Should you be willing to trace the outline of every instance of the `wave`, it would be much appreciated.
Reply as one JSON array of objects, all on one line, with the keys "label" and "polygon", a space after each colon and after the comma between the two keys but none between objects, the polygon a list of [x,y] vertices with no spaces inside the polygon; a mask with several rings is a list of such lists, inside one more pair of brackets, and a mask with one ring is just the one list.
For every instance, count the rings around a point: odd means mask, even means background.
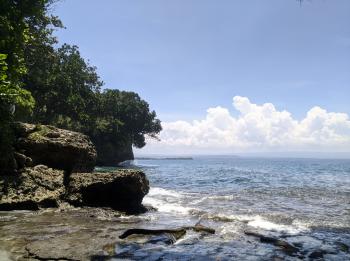
[{"label": "wave", "polygon": [[174,203],[170,203],[166,201],[149,197],[145,197],[143,201],[143,202],[145,205],[149,205],[155,208],[160,212],[173,213],[182,214],[187,215],[185,214],[190,214],[193,210],[193,209],[188,207],[182,206],[178,204]]},{"label": "wave", "polygon": [[149,205],[155,208],[160,212],[172,213],[183,214],[192,214],[195,209],[181,205],[181,200],[185,199],[186,197],[185,193],[181,193],[173,190],[165,189],[157,187],[152,187],[147,195],[144,197],[143,202],[144,204]]},{"label": "wave", "polygon": [[298,234],[309,230],[306,227],[299,225],[294,224],[290,225],[278,224],[265,219],[260,216],[256,216],[252,219],[254,220],[249,221],[247,225],[255,228],[259,228],[264,230],[273,231],[277,232],[290,234],[293,235]]},{"label": "wave", "polygon": [[226,222],[234,222],[236,221],[246,223],[246,226],[273,232],[286,233],[286,234],[295,235],[303,232],[310,231],[307,227],[302,224],[294,221],[291,225],[281,224],[276,223],[270,220],[268,220],[258,215],[251,215],[253,216],[245,215],[232,215],[218,214],[210,215],[210,214],[206,217],[215,221]]},{"label": "wave", "polygon": [[146,197],[152,196],[150,197],[159,196],[164,196],[169,197],[180,198],[184,197],[184,195],[178,192],[171,190],[169,190],[157,187],[152,187],[154,188],[150,188],[148,195]]},{"label": "wave", "polygon": [[145,163],[141,164],[137,161],[139,160],[127,160],[125,161],[120,163],[117,165],[121,167],[132,168],[155,168],[159,167],[159,165],[153,164],[143,164]]},{"label": "wave", "polygon": [[208,196],[201,198],[197,200],[192,201],[191,205],[197,205],[205,201],[210,200],[227,201],[231,201],[235,198],[234,195],[216,195],[214,196]]}]

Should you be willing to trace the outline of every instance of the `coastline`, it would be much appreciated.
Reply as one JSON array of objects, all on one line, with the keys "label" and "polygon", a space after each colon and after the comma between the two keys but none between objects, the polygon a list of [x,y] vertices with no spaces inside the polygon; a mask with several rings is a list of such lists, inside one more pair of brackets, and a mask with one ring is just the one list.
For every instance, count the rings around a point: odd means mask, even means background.
[{"label": "coastline", "polygon": [[[132,168],[142,168],[150,181],[150,192],[143,198],[143,203],[150,211],[136,215],[127,215],[109,208],[74,207],[64,204],[58,208],[35,211],[14,211],[1,213],[0,231],[5,235],[3,245],[8,250],[16,248],[18,252],[34,258],[60,258],[76,260],[101,260],[120,259],[143,260],[175,259],[182,260],[247,260],[285,260],[306,259],[345,260],[349,257],[350,227],[346,225],[346,216],[342,215],[346,198],[346,180],[349,161],[343,160],[338,161],[282,159],[269,160],[263,159],[224,159],[202,158],[191,161],[157,160],[144,160]],[[194,226],[198,223],[216,230],[214,234],[187,230],[185,235],[178,237],[169,233],[150,235],[133,235],[124,239],[118,238],[129,229],[171,230]],[[331,194],[332,189],[322,187],[331,176],[339,192]],[[300,178],[310,180],[307,187],[299,182],[300,187],[296,187]],[[331,207],[317,207],[321,203],[336,204],[337,208]],[[203,171],[211,170],[215,172],[203,176]],[[203,184],[208,177],[213,178]],[[329,175],[329,170],[336,171]],[[281,177],[280,171],[285,172]],[[304,173],[311,173],[308,177]]]},{"label": "coastline", "polygon": [[[21,150],[22,167],[11,176],[1,176],[3,193],[0,203],[0,257],[4,260],[20,259],[43,260],[109,260],[115,258],[128,258],[132,260],[171,260],[175,259],[186,260],[243,260],[247,259],[260,260],[267,258],[274,260],[317,259],[345,259],[349,257],[350,239],[347,235],[350,230],[342,213],[347,199],[346,182],[350,160],[336,160],[224,157],[190,157],[138,158],[135,162],[139,165],[130,165],[128,169],[117,167],[99,167],[92,171],[91,164],[96,156],[92,145],[86,136],[52,127],[38,130],[33,125],[25,125],[28,131],[19,139],[26,150]],[[49,148],[56,153],[63,152],[61,156],[47,157],[50,152],[42,148]],[[70,160],[61,161],[63,156]],[[337,192],[332,194],[336,186]],[[50,166],[39,165],[45,163]]]}]

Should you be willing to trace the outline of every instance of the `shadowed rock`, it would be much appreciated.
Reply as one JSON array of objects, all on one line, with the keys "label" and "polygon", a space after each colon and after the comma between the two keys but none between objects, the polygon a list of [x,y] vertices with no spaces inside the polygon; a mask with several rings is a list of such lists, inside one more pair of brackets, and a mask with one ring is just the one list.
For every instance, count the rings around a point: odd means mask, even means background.
[{"label": "shadowed rock", "polygon": [[184,228],[180,228],[176,229],[130,229],[126,230],[123,234],[119,236],[120,239],[124,239],[132,235],[154,235],[169,234],[173,235],[176,240],[180,238],[186,234],[186,229]]},{"label": "shadowed rock", "polygon": [[142,200],[149,190],[149,184],[148,180],[143,172],[138,170],[120,170],[113,173],[74,173],[69,176],[66,201],[76,206],[84,206],[111,207],[111,208],[129,213],[139,213],[147,210],[142,205]]},{"label": "shadowed rock", "polygon": [[134,234],[141,235],[154,235],[169,234],[173,235],[176,240],[177,240],[182,237],[186,234],[186,230],[193,230],[197,232],[203,232],[211,234],[215,234],[215,230],[211,228],[204,226],[200,224],[196,224],[195,226],[187,226],[175,229],[130,229],[126,230],[123,234],[119,236],[120,239],[124,239],[131,235],[136,235]]}]

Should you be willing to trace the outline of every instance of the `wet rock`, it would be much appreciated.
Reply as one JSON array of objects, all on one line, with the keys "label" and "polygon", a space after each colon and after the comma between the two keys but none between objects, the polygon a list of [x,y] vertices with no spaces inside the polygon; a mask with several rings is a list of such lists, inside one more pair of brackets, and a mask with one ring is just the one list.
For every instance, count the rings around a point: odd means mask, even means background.
[{"label": "wet rock", "polygon": [[310,259],[323,259],[323,257],[326,253],[327,255],[327,252],[323,250],[316,250],[312,252],[309,256]]},{"label": "wet rock", "polygon": [[4,249],[10,253],[11,260],[91,260],[90,257],[94,255],[107,257],[113,255],[116,243],[119,242],[118,235],[130,225],[128,224],[123,224],[114,219],[101,220],[97,217],[91,219],[90,214],[98,216],[104,212],[106,216],[113,216],[118,213],[109,209],[91,208],[70,208],[63,211],[56,209],[48,209],[36,211],[25,211],[0,213],[0,215],[9,215],[16,218],[9,222],[0,222],[0,249]]},{"label": "wet rock", "polygon": [[172,235],[175,239],[176,240],[182,237],[186,234],[186,229],[184,228],[180,228],[178,229],[130,229],[126,230],[123,234],[119,236],[120,239],[124,239],[132,235],[163,235],[165,234]]},{"label": "wet rock", "polygon": [[265,243],[272,244],[278,247],[284,252],[289,255],[294,255],[299,252],[299,248],[291,244],[286,241],[276,238],[263,235],[258,233],[247,231],[244,232],[244,233],[249,236],[253,236],[259,238],[260,240],[260,242]]},{"label": "wet rock", "polygon": [[215,229],[201,225],[202,224],[197,223],[195,226],[185,227],[187,229],[191,229],[197,232],[203,232],[211,234],[215,234]]},{"label": "wet rock", "polygon": [[147,243],[154,244],[163,243],[161,244],[169,245],[174,244],[177,240],[177,239],[173,234],[169,233],[165,233],[160,235],[152,237],[147,241]]},{"label": "wet rock", "polygon": [[105,248],[106,245],[112,245],[115,239],[112,237],[107,237],[104,232],[95,232],[92,236],[91,232],[81,230],[76,232],[62,235],[60,236],[43,240],[37,240],[30,243],[25,246],[26,251],[28,252],[28,257],[41,260],[90,260],[90,256],[97,255],[106,257],[114,253],[109,253]]},{"label": "wet rock", "polygon": [[[16,130],[17,141],[15,145],[17,151],[32,159],[34,165],[42,164],[52,168],[63,170],[70,172],[91,172],[94,168],[97,157],[95,147],[87,136],[81,133],[61,129],[47,125],[36,125],[24,123],[17,123]],[[23,158],[19,161],[23,164]]]},{"label": "wet rock", "polygon": [[186,234],[187,230],[192,230],[196,232],[200,232],[212,234],[215,234],[215,230],[197,223],[195,226],[187,226],[179,228],[173,229],[149,229],[135,228],[126,230],[124,233],[119,236],[120,239],[124,239],[132,235],[153,235],[157,236],[161,235],[164,239],[164,237],[170,239],[169,243],[170,242],[174,243],[179,239],[181,238]]},{"label": "wet rock", "polygon": [[26,209],[31,210],[36,210],[40,208],[57,207],[61,197],[64,195],[65,189],[63,184],[64,180],[64,172],[59,170],[55,170],[42,165],[39,165],[32,168],[26,168],[20,173],[16,175],[6,176],[1,177],[2,181],[0,188],[1,193],[0,204],[0,210]]},{"label": "wet rock", "polygon": [[112,173],[74,173],[69,176],[66,200],[70,203],[76,206],[81,206],[110,207],[117,210],[124,211],[128,213],[138,213],[143,212],[146,210],[142,205],[142,200],[149,190],[149,184],[148,180],[143,172],[138,170],[119,170]]},{"label": "wet rock", "polygon": [[349,251],[349,246],[342,242],[339,242],[339,241],[335,243],[338,247],[340,251],[342,251],[348,253]]}]

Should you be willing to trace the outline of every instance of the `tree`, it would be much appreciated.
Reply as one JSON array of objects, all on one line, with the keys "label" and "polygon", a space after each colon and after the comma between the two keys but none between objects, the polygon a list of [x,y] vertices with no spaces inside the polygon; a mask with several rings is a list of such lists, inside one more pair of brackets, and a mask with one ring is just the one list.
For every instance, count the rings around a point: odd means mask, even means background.
[{"label": "tree", "polygon": [[35,55],[31,57],[35,62],[28,66],[29,72],[25,81],[27,89],[31,91],[37,102],[33,115],[29,120],[33,122],[39,122],[47,124],[52,124],[61,127],[86,132],[86,129],[91,125],[93,108],[96,106],[97,99],[96,95],[99,91],[103,83],[99,78],[96,72],[96,68],[91,66],[81,57],[77,46],[72,46],[65,44],[57,50],[47,50],[47,54],[49,61],[41,58],[42,54],[33,52]]},{"label": "tree", "polygon": [[[145,134],[155,138],[161,129],[160,121],[156,117],[156,112],[150,111],[148,103],[143,100],[135,93],[116,90],[106,90],[101,92],[102,82],[96,72],[96,68],[92,66],[81,57],[78,47],[65,44],[56,49],[58,41],[53,35],[54,29],[64,27],[58,17],[49,14],[49,8],[55,0],[0,0],[1,5],[0,14],[0,31],[1,35],[0,48],[0,126],[2,131],[0,135],[0,170],[3,165],[1,161],[4,154],[9,155],[5,161],[11,161],[12,142],[11,125],[14,119],[28,121],[34,123],[50,124],[59,127],[82,132],[89,135],[96,144],[98,151],[110,144],[111,150],[128,151],[132,156],[132,145],[142,148],[145,144]],[[16,106],[15,113],[10,112]]]},{"label": "tree", "polygon": [[142,148],[145,144],[145,135],[155,138],[162,128],[161,127],[160,120],[156,118],[156,114],[155,111],[150,111],[148,103],[141,99],[139,95],[133,92],[129,92],[123,91],[106,89],[100,96],[99,103],[100,113],[104,119],[115,125],[114,129],[118,129],[118,133],[124,133],[128,135],[132,143],[135,147]]},{"label": "tree", "polygon": [[0,43],[0,127],[1,131],[0,136],[0,171],[4,172],[13,166],[12,151],[13,136],[11,127],[15,112],[18,115],[30,112],[34,106],[34,100],[30,93],[23,88],[22,78],[27,72],[24,57],[24,47],[33,40],[33,35],[31,34],[29,25],[31,21],[39,21],[45,16],[47,8],[51,1],[43,0],[24,0],[20,1],[10,0],[0,0],[0,34],[1,38]]},{"label": "tree", "polygon": [[145,136],[156,138],[161,130],[160,120],[156,118],[156,112],[150,111],[148,103],[140,98],[139,95],[133,92],[106,89],[103,92],[97,93],[98,101],[95,111],[94,117],[96,125],[89,134],[96,146],[98,154],[98,164],[105,165],[113,165],[119,162],[133,158],[132,146],[140,148],[145,146]]}]

